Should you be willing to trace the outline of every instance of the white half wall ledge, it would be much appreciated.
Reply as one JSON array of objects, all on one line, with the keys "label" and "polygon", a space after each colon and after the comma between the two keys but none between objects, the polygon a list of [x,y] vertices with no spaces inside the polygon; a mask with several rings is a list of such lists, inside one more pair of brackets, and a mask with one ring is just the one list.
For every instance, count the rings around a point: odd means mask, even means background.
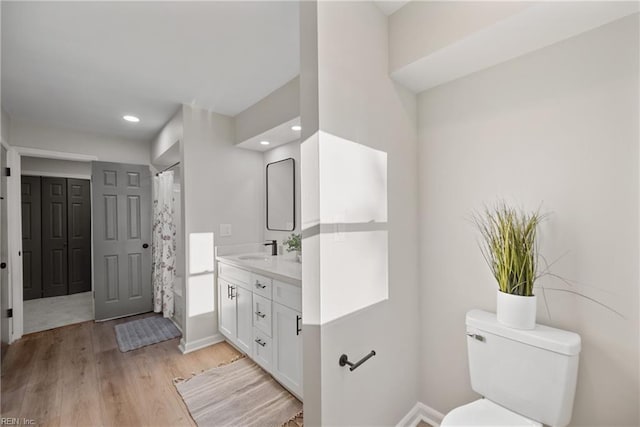
[{"label": "white half wall ledge", "polygon": [[418,93],[545,47],[640,11],[640,2],[627,1],[623,2],[588,1],[570,2],[541,2],[475,33],[461,40],[443,48],[391,73],[392,79],[411,90]]},{"label": "white half wall ledge", "polygon": [[12,146],[13,149],[21,156],[45,158],[61,160],[84,161],[90,162],[99,160],[97,156],[77,153],[64,152],[19,146]]},{"label": "white half wall ledge", "polygon": [[415,427],[422,421],[434,427],[439,427],[445,415],[421,402],[417,402],[414,406],[396,426],[397,427]]}]

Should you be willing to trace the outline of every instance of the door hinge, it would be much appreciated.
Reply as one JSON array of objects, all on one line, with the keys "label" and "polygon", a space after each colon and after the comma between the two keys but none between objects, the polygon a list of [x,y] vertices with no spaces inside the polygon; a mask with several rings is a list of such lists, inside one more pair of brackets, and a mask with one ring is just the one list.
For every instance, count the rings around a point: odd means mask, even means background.
[{"label": "door hinge", "polygon": [[6,167],[5,170],[5,176],[9,177],[10,175],[11,177],[11,169],[10,167]]},{"label": "door hinge", "polygon": [[13,310],[14,309],[11,308],[7,309],[7,316],[8,318],[12,318],[13,316]]}]

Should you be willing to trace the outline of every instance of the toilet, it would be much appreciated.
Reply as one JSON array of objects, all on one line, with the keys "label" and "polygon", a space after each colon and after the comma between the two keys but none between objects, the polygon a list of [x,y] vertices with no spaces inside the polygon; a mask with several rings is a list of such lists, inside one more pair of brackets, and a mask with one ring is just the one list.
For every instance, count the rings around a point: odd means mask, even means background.
[{"label": "toilet", "polygon": [[521,330],[507,327],[498,322],[495,314],[481,310],[470,310],[466,316],[467,344],[470,376],[472,389],[484,397],[451,410],[442,421],[441,426],[542,426],[563,427],[569,424],[572,414],[576,385],[581,339],[578,334],[537,324],[534,330]]}]

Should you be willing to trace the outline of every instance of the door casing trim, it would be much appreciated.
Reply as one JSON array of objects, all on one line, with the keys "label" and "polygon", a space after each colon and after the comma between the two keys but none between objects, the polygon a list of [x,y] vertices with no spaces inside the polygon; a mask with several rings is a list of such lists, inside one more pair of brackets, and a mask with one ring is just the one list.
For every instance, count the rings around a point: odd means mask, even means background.
[{"label": "door casing trim", "polygon": [[91,175],[77,174],[69,174],[50,172],[39,171],[27,170],[22,170],[21,175],[39,176],[44,177],[68,178],[74,179],[78,179],[91,180]]},{"label": "door casing trim", "polygon": [[[22,174],[21,167],[21,156],[38,157],[60,160],[83,161],[90,162],[98,159],[98,157],[91,155],[63,152],[16,146],[9,146],[7,160],[12,172],[7,181],[7,191],[8,203],[7,210],[9,234],[9,273],[11,278],[10,295],[13,310],[12,329],[10,336],[10,344],[21,338],[24,331],[23,284],[22,261],[22,237],[21,214],[21,196],[20,179]],[[89,179],[91,183],[91,190],[93,192],[91,176],[78,177],[74,176],[64,176],[68,178]],[[91,274],[92,292],[94,281],[94,267],[92,256]],[[93,228],[91,234],[91,247],[93,252]],[[93,204],[91,205],[91,213],[93,218]],[[41,176],[54,176],[49,173]]]}]

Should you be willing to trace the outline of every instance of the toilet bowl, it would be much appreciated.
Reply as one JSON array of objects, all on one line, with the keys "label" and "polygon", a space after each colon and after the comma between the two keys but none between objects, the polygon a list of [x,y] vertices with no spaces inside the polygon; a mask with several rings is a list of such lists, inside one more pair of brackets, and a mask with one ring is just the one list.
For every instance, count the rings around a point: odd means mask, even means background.
[{"label": "toilet bowl", "polygon": [[492,426],[497,427],[501,426],[510,427],[542,427],[542,424],[511,411],[486,399],[480,399],[470,403],[456,408],[451,411],[445,416],[440,425],[443,427],[448,426]]}]

